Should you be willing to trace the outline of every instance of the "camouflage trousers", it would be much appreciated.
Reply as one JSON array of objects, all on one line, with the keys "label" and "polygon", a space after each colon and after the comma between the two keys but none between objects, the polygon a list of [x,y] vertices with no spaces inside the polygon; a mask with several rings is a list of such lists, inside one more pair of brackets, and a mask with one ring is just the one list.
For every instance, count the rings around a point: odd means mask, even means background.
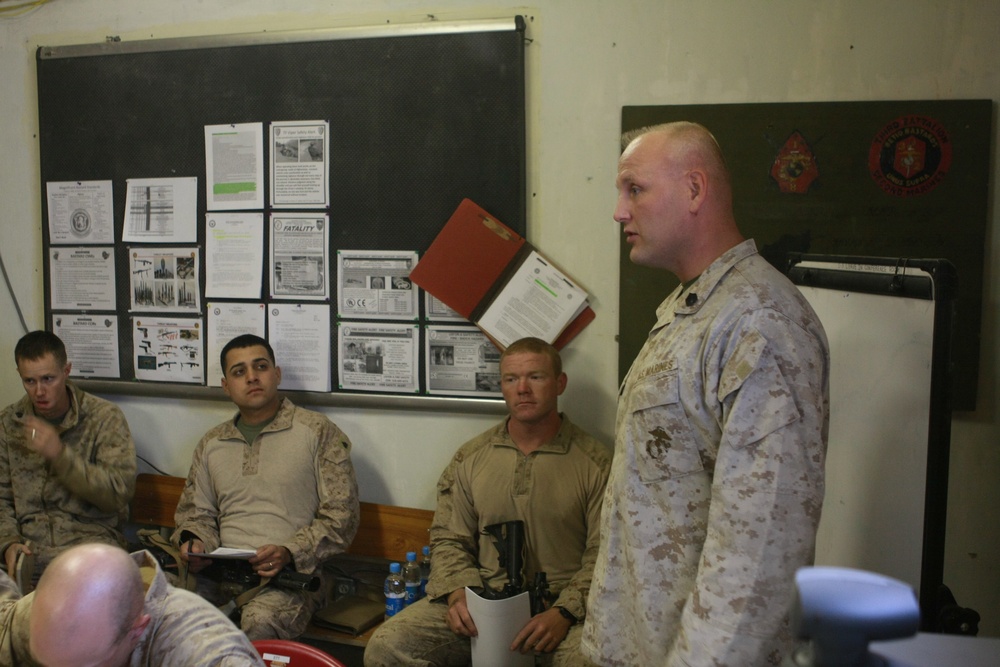
[{"label": "camouflage trousers", "polygon": [[[333,582],[333,577],[322,576],[320,589],[316,592],[296,591],[268,584],[241,608],[238,625],[251,641],[262,639],[294,639],[302,635],[315,612],[319,610],[330,595]],[[195,592],[226,611],[226,605],[238,591],[234,591],[231,586],[203,576],[196,576]]]},{"label": "camouflage trousers", "polygon": [[[447,604],[432,602],[425,598],[408,607],[382,624],[369,640],[364,655],[364,667],[438,666],[443,667],[466,666],[471,664],[471,643],[469,638],[459,636],[452,632],[447,623]],[[582,632],[582,623],[572,627],[564,640],[553,653],[536,655],[535,665],[547,667],[591,667],[592,663],[581,655],[579,645]]]}]

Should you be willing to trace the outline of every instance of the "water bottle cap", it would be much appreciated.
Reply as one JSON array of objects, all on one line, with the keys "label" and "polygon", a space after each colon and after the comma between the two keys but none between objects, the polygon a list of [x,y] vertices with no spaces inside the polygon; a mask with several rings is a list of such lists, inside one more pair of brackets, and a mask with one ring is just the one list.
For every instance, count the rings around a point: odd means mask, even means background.
[{"label": "water bottle cap", "polygon": [[430,547],[428,546],[424,546],[423,545],[422,550],[423,555],[429,555],[430,553]]},{"label": "water bottle cap", "polygon": [[409,561],[415,561],[416,559],[416,552],[411,551],[406,553],[406,560]]},{"label": "water bottle cap", "polygon": [[392,562],[390,565],[390,572],[398,574],[401,570],[401,564],[398,562]]}]

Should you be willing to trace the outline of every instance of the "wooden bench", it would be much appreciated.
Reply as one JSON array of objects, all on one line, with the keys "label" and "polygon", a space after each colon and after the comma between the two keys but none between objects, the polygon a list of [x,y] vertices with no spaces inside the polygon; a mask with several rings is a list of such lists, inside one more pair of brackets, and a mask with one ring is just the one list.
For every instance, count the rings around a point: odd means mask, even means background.
[{"label": "wooden bench", "polygon": [[[388,561],[402,561],[408,551],[420,552],[422,546],[428,544],[430,527],[434,512],[429,510],[360,502],[360,526],[347,554],[351,556]],[[130,523],[171,529],[177,526],[173,518],[186,478],[144,473],[137,476],[135,493],[131,504]],[[304,637],[358,646],[364,646],[374,629],[356,637],[310,624]]]},{"label": "wooden bench", "polygon": [[[355,555],[392,560],[401,560],[407,551],[419,551],[428,541],[428,533],[434,512],[429,510],[360,502],[360,524],[356,535],[347,553]],[[144,473],[137,476],[135,493],[131,506],[131,523],[172,528],[176,527],[174,518],[176,507],[185,484],[185,478]]]}]

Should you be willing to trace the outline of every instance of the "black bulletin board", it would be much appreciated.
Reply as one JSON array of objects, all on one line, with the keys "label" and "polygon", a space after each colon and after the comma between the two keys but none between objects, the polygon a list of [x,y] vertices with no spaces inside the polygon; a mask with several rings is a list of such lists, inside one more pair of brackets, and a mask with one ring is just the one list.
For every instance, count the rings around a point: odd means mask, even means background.
[{"label": "black bulletin board", "polygon": [[[723,150],[733,177],[735,215],[745,237],[754,238],[762,255],[783,272],[792,253],[947,259],[957,270],[953,348],[952,403],[954,410],[975,410],[981,332],[983,267],[985,258],[993,105],[991,100],[920,100],[914,101],[779,103],[623,107],[622,131],[678,120],[698,121],[714,133]],[[678,283],[673,275],[632,264],[628,259],[629,245],[621,243],[619,371],[623,378],[655,321],[655,309]]]},{"label": "black bulletin board", "polygon": [[[524,236],[525,232],[525,187],[524,21],[516,17],[497,21],[441,23],[396,27],[247,35],[39,48],[37,54],[40,166],[45,264],[46,323],[52,329],[48,258],[47,181],[112,180],[114,200],[117,307],[122,381],[134,384],[127,247],[121,241],[126,179],[183,176],[198,177],[198,244],[204,249],[205,179],[204,125],[262,122],[300,120],[330,121],[330,258],[340,249],[414,250],[423,253],[463,197],[472,199]],[[333,369],[338,365],[336,339],[331,342]],[[336,304],[331,302],[331,331],[336,330]],[[261,285],[261,301],[268,302],[269,285]],[[204,295],[205,270],[201,266],[201,290]],[[265,199],[265,224],[272,209]]]}]

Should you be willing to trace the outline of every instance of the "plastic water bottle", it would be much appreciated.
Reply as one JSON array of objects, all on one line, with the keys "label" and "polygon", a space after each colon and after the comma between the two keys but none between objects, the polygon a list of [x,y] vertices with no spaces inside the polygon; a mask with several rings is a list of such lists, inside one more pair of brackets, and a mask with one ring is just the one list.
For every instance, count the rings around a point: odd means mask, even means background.
[{"label": "plastic water bottle", "polygon": [[399,562],[394,562],[390,564],[390,573],[387,577],[384,584],[385,604],[385,617],[388,618],[395,615],[403,609],[406,592],[406,588],[401,574],[401,566]]},{"label": "plastic water bottle", "polygon": [[423,557],[420,563],[421,576],[420,591],[421,598],[426,595],[426,586],[430,573],[431,569],[430,546],[422,546],[422,553]]},{"label": "plastic water bottle", "polygon": [[421,597],[420,590],[420,582],[421,578],[420,567],[416,559],[416,552],[411,551],[406,553],[406,562],[402,570],[403,579],[406,591],[405,604],[407,606],[417,601]]}]

